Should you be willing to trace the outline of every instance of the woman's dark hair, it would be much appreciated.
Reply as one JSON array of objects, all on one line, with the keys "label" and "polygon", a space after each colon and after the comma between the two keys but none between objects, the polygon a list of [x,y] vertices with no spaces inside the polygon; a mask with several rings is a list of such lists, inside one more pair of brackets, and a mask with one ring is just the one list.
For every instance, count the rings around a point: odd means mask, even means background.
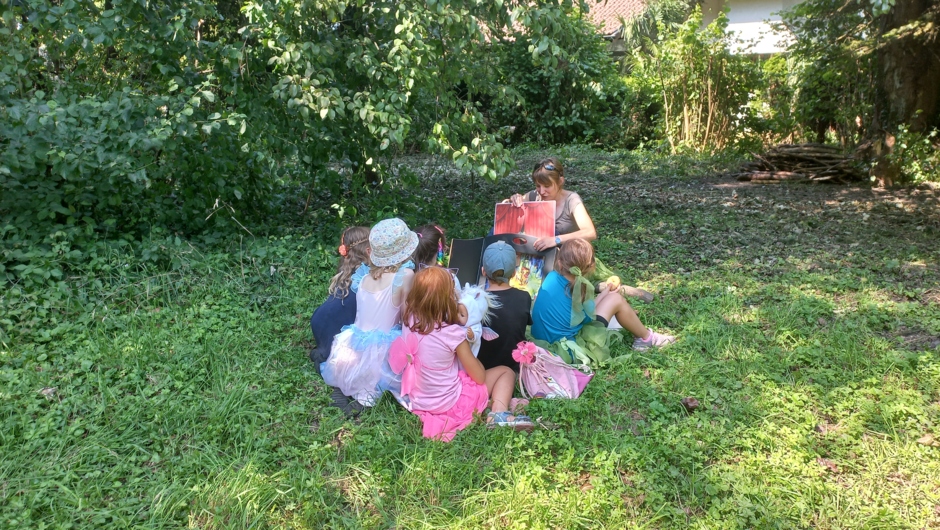
[{"label": "woman's dark hair", "polygon": [[446,246],[445,230],[437,224],[428,224],[417,228],[415,231],[418,235],[418,244],[413,254],[413,259],[416,264],[435,264],[443,266],[444,255]]},{"label": "woman's dark hair", "polygon": [[533,182],[544,186],[555,185],[561,187],[564,176],[564,169],[560,160],[554,157],[549,157],[539,162],[533,169],[532,178]]}]

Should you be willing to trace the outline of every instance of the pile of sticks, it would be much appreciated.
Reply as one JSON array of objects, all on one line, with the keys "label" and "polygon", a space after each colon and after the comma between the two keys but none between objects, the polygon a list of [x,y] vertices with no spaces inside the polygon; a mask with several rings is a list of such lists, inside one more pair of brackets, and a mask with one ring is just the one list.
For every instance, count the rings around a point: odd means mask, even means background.
[{"label": "pile of sticks", "polygon": [[744,164],[736,176],[739,181],[764,181],[768,182],[798,180],[821,182],[846,183],[864,180],[865,175],[859,167],[858,160],[850,154],[846,155],[837,147],[820,144],[781,144],[770,148],[762,155],[752,154],[756,160]]}]

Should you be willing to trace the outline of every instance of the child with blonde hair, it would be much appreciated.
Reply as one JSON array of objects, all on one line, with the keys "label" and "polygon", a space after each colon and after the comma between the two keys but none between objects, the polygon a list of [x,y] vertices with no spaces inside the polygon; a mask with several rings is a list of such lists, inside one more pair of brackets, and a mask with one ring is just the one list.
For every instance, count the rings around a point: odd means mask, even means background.
[{"label": "child with blonde hair", "polygon": [[401,333],[401,309],[414,277],[413,264],[410,259],[417,245],[417,236],[400,219],[394,218],[380,222],[371,229],[369,236],[369,249],[370,271],[361,281],[356,295],[357,307],[355,322],[347,326],[335,337],[329,358],[321,366],[321,373],[325,382],[364,406],[373,406],[384,389],[396,390],[397,382],[383,380],[383,374],[388,374],[388,353],[390,345]]},{"label": "child with blonde hair", "polygon": [[675,337],[654,332],[642,324],[636,313],[621,295],[619,278],[614,277],[600,284],[600,292],[595,298],[595,289],[587,279],[596,266],[593,248],[590,243],[582,239],[572,239],[564,243],[558,251],[553,271],[547,275],[536,298],[533,308],[531,333],[538,345],[546,348],[570,363],[580,362],[585,363],[604,361],[610,357],[608,324],[611,318],[616,318],[620,325],[634,335],[633,349],[642,351],[654,346],[663,347],[676,341]]},{"label": "child with blonde hair", "polygon": [[354,322],[357,307],[355,294],[361,281],[368,269],[368,247],[369,227],[355,226],[343,230],[337,251],[340,258],[338,270],[331,280],[326,301],[315,310],[311,318],[311,326],[316,346],[309,354],[318,371],[320,364],[328,358],[334,338],[344,327]]}]

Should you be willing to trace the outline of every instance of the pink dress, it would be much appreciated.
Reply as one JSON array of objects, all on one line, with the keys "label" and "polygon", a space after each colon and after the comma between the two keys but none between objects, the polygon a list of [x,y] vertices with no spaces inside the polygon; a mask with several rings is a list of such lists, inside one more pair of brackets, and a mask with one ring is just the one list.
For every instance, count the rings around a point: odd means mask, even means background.
[{"label": "pink dress", "polygon": [[335,337],[329,358],[321,366],[321,375],[327,384],[338,388],[346,395],[352,397],[365,406],[373,406],[384,389],[398,391],[399,381],[389,381],[388,354],[391,343],[401,335],[400,321],[401,307],[393,305],[393,296],[397,282],[393,281],[389,286],[378,292],[372,292],[361,286],[356,294],[357,312],[354,324],[347,326]]},{"label": "pink dress", "polygon": [[460,369],[455,350],[466,338],[466,328],[455,324],[445,326],[426,335],[419,334],[405,327],[401,337],[393,344],[389,359],[393,371],[402,373],[401,394],[410,399],[410,408],[423,422],[423,436],[450,442],[457,432],[472,423],[474,413],[482,412],[486,407],[488,396],[486,386],[473,381],[467,373]]}]

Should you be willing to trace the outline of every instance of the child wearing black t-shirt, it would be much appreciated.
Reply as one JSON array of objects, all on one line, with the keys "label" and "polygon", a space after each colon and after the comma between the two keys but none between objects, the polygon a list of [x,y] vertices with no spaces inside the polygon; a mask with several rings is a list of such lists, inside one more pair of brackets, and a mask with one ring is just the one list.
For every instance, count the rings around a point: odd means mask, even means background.
[{"label": "child wearing black t-shirt", "polygon": [[489,279],[487,291],[492,292],[501,306],[492,310],[489,327],[499,335],[494,340],[482,340],[478,359],[487,370],[499,367],[507,367],[512,370],[492,371],[499,374],[499,379],[491,388],[492,410],[487,419],[488,426],[511,426],[519,430],[530,430],[534,425],[529,417],[521,415],[514,415],[508,410],[515,385],[516,374],[519,370],[519,364],[512,357],[511,353],[525,337],[526,326],[531,324],[530,312],[532,301],[529,292],[510,287],[509,280],[515,271],[517,261],[514,247],[502,241],[497,241],[486,248],[483,255],[483,274]]}]

